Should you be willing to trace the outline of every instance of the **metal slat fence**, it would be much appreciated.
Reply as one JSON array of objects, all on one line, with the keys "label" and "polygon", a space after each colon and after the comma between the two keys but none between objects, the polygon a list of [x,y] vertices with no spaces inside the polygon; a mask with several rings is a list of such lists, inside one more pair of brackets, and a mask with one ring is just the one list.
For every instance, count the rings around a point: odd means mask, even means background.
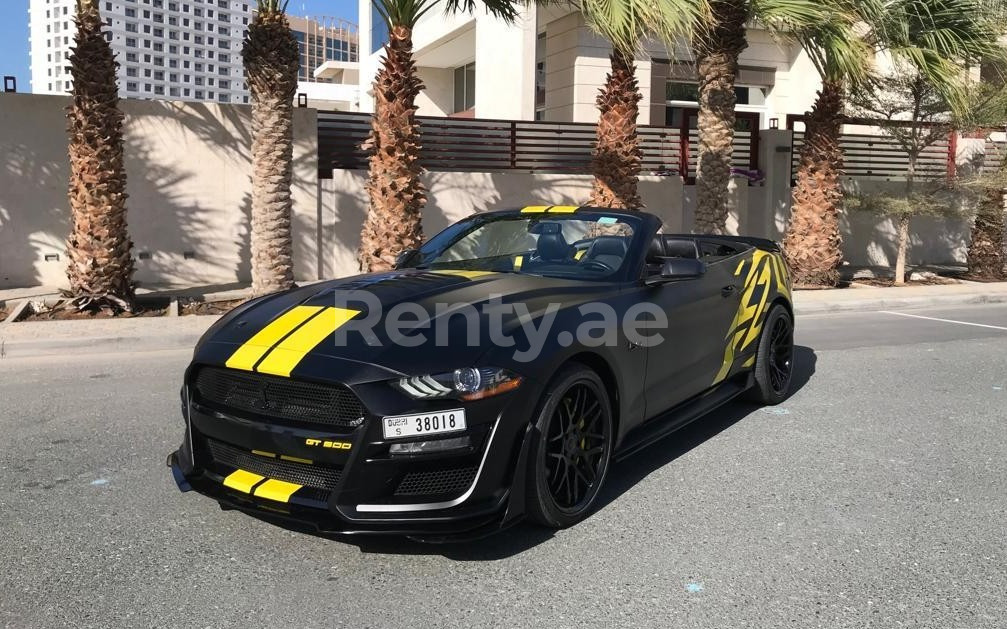
[{"label": "metal slat fence", "polygon": [[[427,170],[486,172],[513,170],[564,173],[590,173],[596,128],[594,124],[418,117],[421,136],[421,163]],[[366,169],[368,154],[361,147],[370,130],[370,115],[361,113],[337,112],[318,112],[319,176],[328,179],[333,169]],[[642,155],[641,170],[645,173],[683,176],[688,180],[695,174],[697,146],[695,130],[685,135],[676,127],[638,126]],[[757,170],[758,132],[738,131],[735,142],[734,161],[737,168]]]},{"label": "metal slat fence", "polygon": [[[844,125],[855,125],[859,129],[865,127],[872,128],[872,133],[857,132],[843,133],[840,137],[840,148],[843,154],[843,174],[848,177],[894,180],[905,179],[909,164],[909,155],[895,138],[884,133],[884,127],[892,125],[907,126],[911,123],[867,119],[849,118],[844,120]],[[948,130],[946,135],[923,149],[916,162],[915,177],[919,179],[935,179],[953,177],[955,173],[956,134]],[[792,180],[796,177],[801,151],[804,145],[805,132],[794,129],[796,123],[803,123],[803,116],[788,116],[788,127],[793,130],[792,157]],[[921,122],[920,126],[931,126]]]}]

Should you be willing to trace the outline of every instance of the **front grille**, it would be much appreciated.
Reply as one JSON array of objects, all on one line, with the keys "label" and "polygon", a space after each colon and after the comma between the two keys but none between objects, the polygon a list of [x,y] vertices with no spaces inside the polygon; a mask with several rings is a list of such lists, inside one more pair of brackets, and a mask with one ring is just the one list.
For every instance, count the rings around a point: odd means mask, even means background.
[{"label": "front grille", "polygon": [[212,367],[200,367],[196,375],[194,383],[198,401],[212,408],[225,412],[232,410],[252,412],[257,414],[281,419],[338,426],[342,428],[352,428],[358,426],[363,420],[365,412],[363,405],[352,391],[340,384],[321,384],[297,381],[264,374]]},{"label": "front grille", "polygon": [[477,472],[477,466],[471,466],[423,472],[411,472],[405,475],[393,494],[399,496],[432,495],[451,494],[458,493],[470,486]]},{"label": "front grille", "polygon": [[267,477],[321,490],[333,490],[339,482],[342,469],[295,462],[253,454],[216,440],[208,439],[211,458],[216,462],[232,468],[238,468]]}]

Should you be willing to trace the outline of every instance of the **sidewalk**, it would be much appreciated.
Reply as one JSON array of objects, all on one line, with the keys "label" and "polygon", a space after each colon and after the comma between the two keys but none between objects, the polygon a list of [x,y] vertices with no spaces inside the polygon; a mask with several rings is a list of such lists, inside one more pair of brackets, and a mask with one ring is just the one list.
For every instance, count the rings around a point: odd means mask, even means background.
[{"label": "sidewalk", "polygon": [[[63,355],[74,351],[112,352],[191,349],[206,329],[220,317],[211,315],[170,317],[0,323],[0,357],[18,357],[48,355]],[[1007,282],[986,284],[977,283],[893,288],[859,287],[844,289],[795,291],[795,310],[798,315],[927,307],[932,306],[1007,302]],[[44,295],[43,289],[17,289],[22,298]],[[2,290],[0,294],[0,301],[12,300],[14,291]],[[227,298],[232,298],[236,293],[228,293]]]},{"label": "sidewalk", "polygon": [[882,287],[860,286],[843,289],[795,291],[794,304],[796,314],[803,315],[855,311],[870,311],[933,306],[1007,302],[1007,282],[993,283],[970,282],[961,284],[924,286]]}]

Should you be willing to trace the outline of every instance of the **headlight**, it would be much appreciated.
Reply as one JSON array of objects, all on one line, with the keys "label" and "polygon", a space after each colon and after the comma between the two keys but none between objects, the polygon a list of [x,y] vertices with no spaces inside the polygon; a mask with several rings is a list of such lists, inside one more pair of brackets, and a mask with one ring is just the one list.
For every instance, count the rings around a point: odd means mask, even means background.
[{"label": "headlight", "polygon": [[505,369],[488,367],[478,368],[467,367],[440,374],[403,378],[395,382],[394,386],[414,399],[431,399],[454,398],[468,401],[480,399],[500,394],[517,388],[523,382],[521,377]]}]

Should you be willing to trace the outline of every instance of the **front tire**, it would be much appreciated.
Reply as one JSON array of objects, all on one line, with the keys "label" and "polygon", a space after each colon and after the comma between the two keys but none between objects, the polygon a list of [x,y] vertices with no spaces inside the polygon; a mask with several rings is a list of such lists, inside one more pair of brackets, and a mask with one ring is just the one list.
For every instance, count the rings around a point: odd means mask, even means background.
[{"label": "front tire", "polygon": [[590,514],[595,505],[609,468],[614,437],[613,416],[609,397],[603,382],[594,371],[580,364],[572,364],[562,369],[546,390],[536,422],[536,431],[529,460],[527,512],[531,520],[543,526],[554,528],[565,528],[582,520]]},{"label": "front tire", "polygon": [[759,341],[754,370],[754,385],[747,396],[753,401],[767,405],[777,405],[789,396],[794,364],[793,321],[786,308],[776,303],[771,309],[766,318]]}]

